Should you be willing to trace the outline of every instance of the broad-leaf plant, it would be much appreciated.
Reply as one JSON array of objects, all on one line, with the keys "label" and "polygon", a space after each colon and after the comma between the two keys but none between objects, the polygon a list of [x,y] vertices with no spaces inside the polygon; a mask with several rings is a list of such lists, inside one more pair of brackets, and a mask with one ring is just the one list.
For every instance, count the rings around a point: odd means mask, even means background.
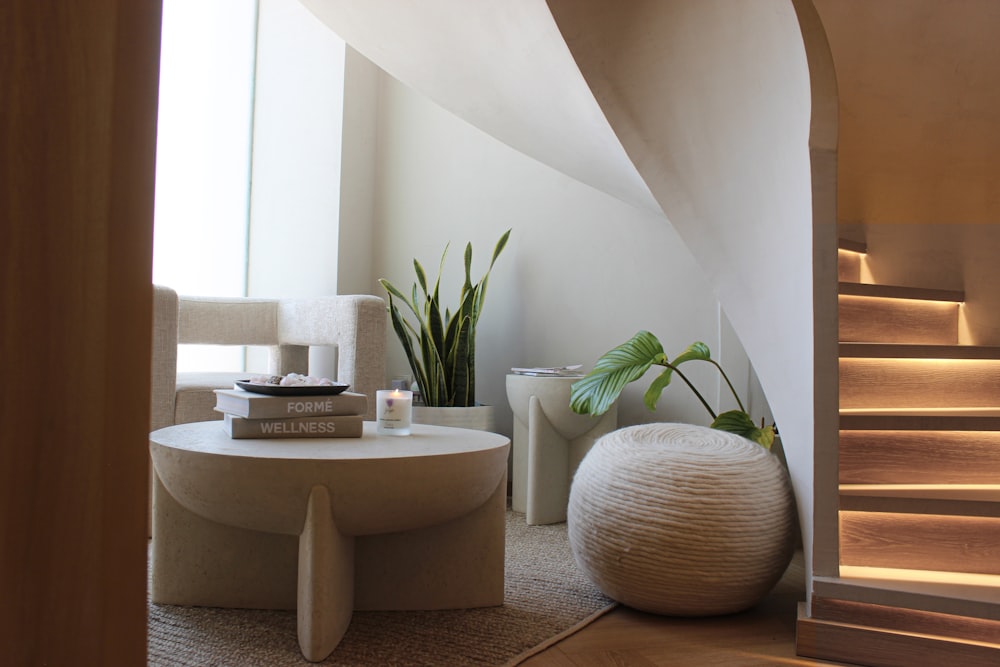
[{"label": "broad-leaf plant", "polygon": [[471,280],[472,244],[467,244],[464,255],[465,276],[456,310],[442,309],[440,297],[440,282],[449,245],[443,251],[433,288],[429,289],[426,272],[418,260],[413,261],[416,279],[408,296],[384,279],[378,279],[388,296],[388,308],[393,328],[402,345],[419,390],[424,405],[435,407],[466,407],[475,405],[475,357],[476,327],[483,307],[490,271],[508,241],[511,232],[509,228],[496,243],[487,272],[474,285]]},{"label": "broad-leaf plant", "polygon": [[[770,450],[775,434],[774,426],[757,426],[746,411],[737,393],[721,365],[711,358],[708,346],[702,342],[695,342],[672,360],[667,357],[659,340],[649,331],[640,331],[629,340],[606,353],[597,362],[593,370],[571,386],[570,407],[576,413],[597,416],[604,414],[618,398],[626,385],[642,377],[652,365],[662,366],[665,370],[657,376],[644,394],[644,403],[650,411],[654,410],[662,393],[676,375],[691,389],[712,418],[711,428],[742,435]],[[732,393],[739,408],[717,414],[697,389],[678,367],[689,361],[700,361],[710,363],[716,367]]]}]

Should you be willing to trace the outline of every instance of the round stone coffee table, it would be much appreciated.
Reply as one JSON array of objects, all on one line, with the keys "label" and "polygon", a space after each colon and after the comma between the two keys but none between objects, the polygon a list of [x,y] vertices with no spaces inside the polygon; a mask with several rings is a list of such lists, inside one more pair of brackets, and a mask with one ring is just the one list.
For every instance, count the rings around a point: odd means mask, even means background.
[{"label": "round stone coffee table", "polygon": [[[369,537],[377,541],[366,546],[364,563],[372,578],[420,581],[408,591],[374,593],[374,606],[385,608],[455,608],[503,604],[503,545],[508,439],[495,433],[416,424],[410,436],[380,436],[367,421],[362,438],[232,439],[216,421],[177,425],[150,433],[150,448],[155,471],[153,601],[216,606],[256,606],[243,589],[271,568],[279,571],[263,575],[287,578],[288,562],[247,563],[244,573],[238,556],[208,577],[204,574],[214,556],[235,551],[227,528],[235,528],[249,562],[254,550],[268,551],[267,536],[297,536],[297,568],[295,597],[299,643],[304,656],[313,662],[326,658],[341,640],[355,607],[357,540]],[[480,545],[478,556],[461,553],[456,564],[450,553],[470,539]],[[230,577],[232,584],[205,581],[216,593],[205,593],[198,578]],[[399,550],[413,555],[415,572],[408,573]],[[283,606],[278,599],[258,606]],[[181,546],[191,559],[177,558]]]}]

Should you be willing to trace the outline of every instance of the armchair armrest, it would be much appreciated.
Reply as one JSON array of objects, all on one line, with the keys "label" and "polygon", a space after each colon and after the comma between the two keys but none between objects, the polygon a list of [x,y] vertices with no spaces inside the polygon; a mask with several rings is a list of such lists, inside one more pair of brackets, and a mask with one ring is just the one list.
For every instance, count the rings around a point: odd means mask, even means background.
[{"label": "armchair armrest", "polygon": [[174,409],[176,374],[178,333],[178,297],[175,291],[169,287],[153,285],[153,319],[151,361],[151,416],[150,431],[174,424]]},{"label": "armchair armrest", "polygon": [[375,412],[375,392],[385,384],[386,306],[383,298],[367,295],[338,295],[297,299],[282,299],[279,304],[278,335],[281,346],[338,345],[338,381],[352,385],[350,390],[369,395],[369,414],[365,417],[373,420]]}]

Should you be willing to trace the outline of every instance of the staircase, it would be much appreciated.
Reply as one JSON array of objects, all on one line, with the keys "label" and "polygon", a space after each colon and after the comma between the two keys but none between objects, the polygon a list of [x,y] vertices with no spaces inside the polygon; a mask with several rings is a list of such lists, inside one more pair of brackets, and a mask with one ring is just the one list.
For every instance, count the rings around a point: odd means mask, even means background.
[{"label": "staircase", "polygon": [[865,246],[842,240],[839,263],[840,417],[839,456],[839,577],[815,577],[810,615],[799,617],[797,642],[799,655],[871,666],[958,665],[1000,665],[1000,348],[963,345],[961,327],[962,292],[860,283]]}]

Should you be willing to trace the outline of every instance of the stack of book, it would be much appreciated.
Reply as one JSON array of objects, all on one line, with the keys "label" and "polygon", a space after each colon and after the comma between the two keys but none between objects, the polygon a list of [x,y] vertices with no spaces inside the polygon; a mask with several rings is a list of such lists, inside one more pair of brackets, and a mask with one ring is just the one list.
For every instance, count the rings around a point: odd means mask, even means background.
[{"label": "stack of book", "polygon": [[223,426],[232,438],[307,438],[311,437],[338,438],[362,437],[363,417],[367,410],[367,395],[347,391],[336,395],[280,396],[256,393],[236,388],[216,390],[216,410],[224,414]]}]

